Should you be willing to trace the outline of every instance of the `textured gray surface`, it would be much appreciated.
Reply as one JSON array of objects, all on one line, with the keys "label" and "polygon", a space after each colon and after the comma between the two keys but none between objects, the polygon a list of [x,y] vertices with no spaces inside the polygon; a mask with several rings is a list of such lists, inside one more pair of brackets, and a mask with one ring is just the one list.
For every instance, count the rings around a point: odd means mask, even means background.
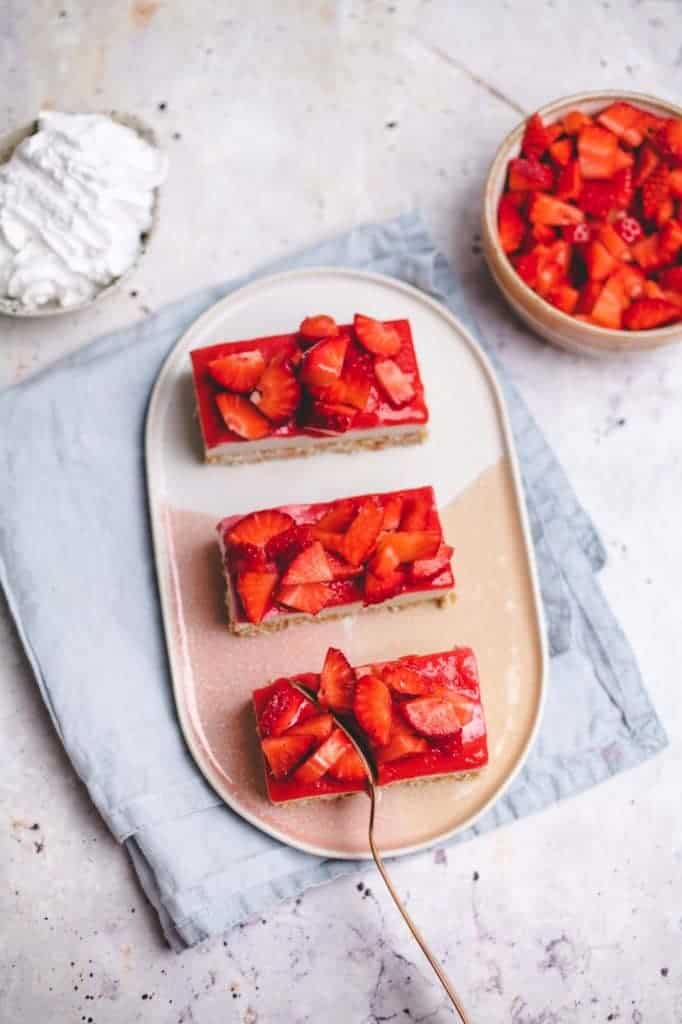
[{"label": "textured gray surface", "polygon": [[[0,3],[7,77],[0,108],[6,127],[25,121],[43,103],[135,110],[155,125],[173,160],[159,236],[130,287],[95,311],[55,324],[2,325],[0,380],[9,384],[90,339],[215,280],[225,279],[364,220],[376,220],[419,204],[440,247],[463,275],[478,316],[599,527],[609,558],[600,580],[633,645],[673,744],[662,755],[585,794],[443,854],[398,864],[393,872],[415,915],[465,993],[475,1020],[535,1024],[593,1021],[682,1021],[679,776],[681,749],[679,590],[682,556],[679,438],[682,431],[681,349],[602,363],[573,358],[542,346],[511,320],[482,271],[476,236],[480,185],[498,139],[516,123],[518,106],[528,110],[566,91],[627,85],[676,99],[682,84],[677,5],[664,0],[620,4],[536,3],[456,5],[443,2],[343,3],[211,4],[57,4]],[[123,855],[105,831],[60,748],[9,624],[0,624],[0,718],[3,730],[0,783],[0,857],[9,885],[0,887],[0,1018],[79,1021],[280,1022],[451,1019],[393,909],[368,870],[369,898],[343,879],[283,906],[258,923],[175,958],[164,948]]]}]

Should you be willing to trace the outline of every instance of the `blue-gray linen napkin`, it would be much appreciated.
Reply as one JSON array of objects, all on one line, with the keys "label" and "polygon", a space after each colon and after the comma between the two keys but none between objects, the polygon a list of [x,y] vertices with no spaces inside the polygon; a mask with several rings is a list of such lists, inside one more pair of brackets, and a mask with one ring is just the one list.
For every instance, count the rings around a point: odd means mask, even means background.
[{"label": "blue-gray linen napkin", "polygon": [[[186,749],[176,720],[161,624],[147,510],[143,436],[148,399],[158,371],[178,338],[205,308],[251,279],[246,278],[209,288],[169,306],[144,321],[101,338],[38,375],[0,394],[0,577],[17,628],[56,729],[77,772],[116,839],[126,846],[145,892],[157,910],[168,942],[179,950],[267,910],[274,903],[355,868],[352,862],[321,860],[276,842],[228,810],[204,781]],[[507,401],[524,479],[552,653],[549,691],[542,729],[524,768],[502,799],[457,842],[544,807],[641,761],[666,745],[666,736],[645,691],[631,650],[593,575],[606,561],[603,545],[554,456],[501,365],[496,365]],[[401,278],[437,297],[468,325],[491,355],[468,311],[461,285],[433,244],[418,214],[411,213],[379,225],[367,225],[269,267],[268,271],[319,265],[359,267]]]}]

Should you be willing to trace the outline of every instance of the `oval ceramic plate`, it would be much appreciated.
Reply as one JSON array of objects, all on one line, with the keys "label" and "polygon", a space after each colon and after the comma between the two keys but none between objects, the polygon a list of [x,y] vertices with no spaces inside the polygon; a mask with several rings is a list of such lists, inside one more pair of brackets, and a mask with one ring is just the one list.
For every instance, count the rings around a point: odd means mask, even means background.
[{"label": "oval ceramic plate", "polygon": [[[533,558],[511,436],[500,392],[489,364],[462,326],[440,305],[417,290],[394,279],[353,270],[325,268],[290,272],[263,279],[225,298],[203,315],[177,344],[158,377],[149,410],[146,440],[149,499],[162,607],[176,703],[184,737],[202,773],[228,805],[257,827],[292,846],[328,857],[367,858],[368,801],[362,796],[273,807],[267,800],[250,699],[252,690],[278,676],[320,668],[328,646],[342,647],[354,665],[468,644],[477,651],[489,737],[490,765],[476,777],[391,787],[382,793],[376,838],[384,854],[410,853],[467,827],[500,796],[526,757],[539,721],[545,685],[546,653]],[[428,441],[423,445],[232,466],[204,465],[194,406],[188,351],[213,343],[292,331],[306,314],[322,311],[348,323],[357,309],[383,319],[409,317],[431,413]],[[433,483],[448,542],[454,545],[458,600],[445,608],[428,605],[391,612],[374,612],[254,637],[235,637],[227,629],[220,562],[214,528],[220,517],[286,503],[312,501]]]}]

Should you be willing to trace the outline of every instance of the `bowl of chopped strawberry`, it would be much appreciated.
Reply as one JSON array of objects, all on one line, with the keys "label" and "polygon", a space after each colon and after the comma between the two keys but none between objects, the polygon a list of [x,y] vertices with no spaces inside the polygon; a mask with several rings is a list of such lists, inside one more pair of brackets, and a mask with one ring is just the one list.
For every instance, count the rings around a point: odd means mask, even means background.
[{"label": "bowl of chopped strawberry", "polygon": [[487,177],[483,214],[483,249],[492,274],[511,307],[544,339],[569,350],[597,354],[648,349],[682,339],[682,109],[644,94],[604,92],[582,94],[548,104],[516,128],[500,146]]}]

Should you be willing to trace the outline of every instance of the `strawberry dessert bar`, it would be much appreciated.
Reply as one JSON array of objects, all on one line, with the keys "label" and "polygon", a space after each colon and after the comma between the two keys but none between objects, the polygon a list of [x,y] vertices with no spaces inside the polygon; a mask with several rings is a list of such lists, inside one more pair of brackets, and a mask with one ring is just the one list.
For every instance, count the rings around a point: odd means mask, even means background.
[{"label": "strawberry dessert bar", "polygon": [[488,762],[487,739],[475,656],[469,647],[458,647],[441,653],[403,656],[397,660],[353,669],[341,651],[330,647],[320,674],[304,673],[291,678],[316,694],[316,701],[308,700],[284,677],[252,694],[264,762],[267,793],[273,803],[349,794],[366,789],[365,769],[356,749],[329,712],[336,712],[377,767],[377,782],[381,786],[436,777],[468,775],[481,769]]},{"label": "strawberry dessert bar", "polygon": [[367,606],[390,608],[426,601],[440,601],[455,587],[450,562],[453,549],[445,543],[432,487],[353,497],[323,503],[291,505],[222,519],[217,529],[227,587],[226,600],[232,632],[249,634],[282,627],[294,622],[351,614]]},{"label": "strawberry dessert bar", "polygon": [[352,325],[339,326],[329,315],[308,316],[294,333],[218,344],[191,352],[196,400],[207,462],[235,463],[306,454],[329,449],[347,451],[423,441],[428,412],[408,320],[398,320],[384,323],[357,313]]}]

